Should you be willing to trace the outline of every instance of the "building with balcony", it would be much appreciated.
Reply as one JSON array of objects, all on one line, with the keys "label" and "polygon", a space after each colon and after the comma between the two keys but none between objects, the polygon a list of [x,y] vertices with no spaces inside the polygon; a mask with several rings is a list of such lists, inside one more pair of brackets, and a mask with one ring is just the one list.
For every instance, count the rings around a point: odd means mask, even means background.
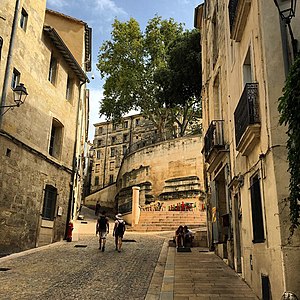
[{"label": "building with balcony", "polygon": [[[0,9],[0,35],[2,39],[0,61],[1,113],[0,120],[0,205],[1,234],[0,253],[3,255],[51,243],[63,239],[68,221],[75,217],[80,203],[83,146],[87,137],[88,114],[88,94],[85,85],[88,80],[85,72],[90,71],[90,65],[87,60],[91,52],[91,30],[85,22],[46,9],[46,0],[36,2],[3,0]],[[2,106],[13,105],[13,95],[12,90],[18,83],[24,83],[27,89],[28,95],[24,104],[13,109]]]},{"label": "building with balcony", "polygon": [[[300,244],[299,229],[291,236],[289,230],[289,207],[286,201],[289,193],[289,178],[286,143],[287,141],[286,128],[279,126],[278,99],[282,94],[287,68],[286,62],[291,60],[292,49],[287,30],[282,23],[273,0],[260,1],[256,0],[209,0],[195,8],[195,26],[201,30],[202,62],[202,91],[204,143],[202,152],[205,160],[206,200],[207,204],[208,232],[210,247],[245,279],[261,299],[280,299],[284,291],[293,291],[300,298],[299,282],[300,272],[299,248]],[[295,38],[300,37],[300,9],[297,8],[296,16],[291,23]],[[284,5],[284,1],[279,1],[279,5]]]}]

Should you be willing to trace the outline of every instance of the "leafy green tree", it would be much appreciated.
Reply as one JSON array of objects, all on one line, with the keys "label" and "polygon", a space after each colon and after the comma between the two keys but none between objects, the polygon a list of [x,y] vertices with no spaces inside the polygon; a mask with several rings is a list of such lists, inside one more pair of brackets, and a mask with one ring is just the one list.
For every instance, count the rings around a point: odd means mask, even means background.
[{"label": "leafy green tree", "polygon": [[278,109],[280,113],[280,124],[285,124],[287,127],[288,142],[287,140],[288,157],[290,177],[289,189],[290,193],[288,198],[290,205],[290,209],[291,233],[293,234],[294,230],[300,225],[299,217],[300,187],[300,128],[300,56],[299,54],[289,72],[283,92],[283,96],[279,100]]},{"label": "leafy green tree", "polygon": [[201,73],[201,58],[200,35],[196,29],[192,31],[187,31],[181,35],[168,47],[167,64],[165,67],[156,71],[156,81],[160,87],[157,97],[163,99],[171,109],[172,115],[172,119],[177,125],[179,129],[178,136],[182,136],[186,134],[187,129],[189,129],[190,133],[201,132],[201,125],[200,121],[202,109],[201,108],[201,88],[202,84]]},{"label": "leafy green tree", "polygon": [[[156,126],[161,139],[166,139],[167,130],[172,129],[175,121],[180,119],[180,132],[185,130],[187,121],[199,105],[193,102],[199,101],[198,91],[201,87],[201,81],[197,88],[197,92],[193,91],[194,98],[186,91],[190,89],[190,83],[194,84],[194,65],[200,65],[200,45],[199,36],[195,39],[196,33],[184,33],[182,25],[172,19],[164,20],[158,16],[149,21],[143,34],[140,29],[139,24],[132,18],[127,22],[122,23],[115,19],[110,41],[104,42],[100,49],[97,66],[102,76],[105,80],[104,89],[104,98],[101,104],[100,113],[113,121],[118,122],[122,116],[133,109],[139,111]],[[182,59],[181,67],[185,68],[181,72],[176,65]],[[180,83],[185,92],[181,91],[178,87],[178,79]],[[200,70],[196,77],[201,78]],[[189,118],[181,118],[189,114]],[[193,53],[189,49],[192,45]],[[178,117],[182,109],[182,116]],[[176,56],[185,56],[183,59]],[[184,66],[186,62],[190,66]],[[186,58],[188,52],[190,57]],[[194,46],[198,43],[198,48]],[[198,51],[196,55],[193,51]]]}]

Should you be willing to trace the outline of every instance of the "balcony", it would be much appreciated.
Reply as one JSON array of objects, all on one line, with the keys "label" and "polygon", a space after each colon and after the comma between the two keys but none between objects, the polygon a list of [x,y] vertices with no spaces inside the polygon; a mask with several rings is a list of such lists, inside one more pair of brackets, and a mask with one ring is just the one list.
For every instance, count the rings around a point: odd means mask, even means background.
[{"label": "balcony", "polygon": [[230,0],[228,5],[229,15],[230,29],[231,39],[236,40],[234,41],[238,42],[241,40],[243,32],[245,28],[247,20],[251,5],[251,0]]},{"label": "balcony", "polygon": [[202,151],[203,155],[204,153],[205,161],[210,165],[208,169],[214,169],[214,168],[222,158],[225,151],[224,135],[223,131],[224,121],[222,120],[213,120],[210,124],[209,128],[208,129],[204,138],[204,147]]},{"label": "balcony", "polygon": [[258,93],[258,83],[247,83],[242,94],[236,109],[234,113],[235,131],[236,149],[244,155],[248,155],[252,150],[257,143],[260,137],[260,120],[259,116]]}]

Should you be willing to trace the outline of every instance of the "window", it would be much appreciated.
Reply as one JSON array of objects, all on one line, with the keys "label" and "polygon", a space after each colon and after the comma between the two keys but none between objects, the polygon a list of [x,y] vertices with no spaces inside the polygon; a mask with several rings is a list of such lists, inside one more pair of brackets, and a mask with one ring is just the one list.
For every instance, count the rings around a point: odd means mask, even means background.
[{"label": "window", "polygon": [[102,140],[98,140],[97,143],[97,147],[100,147],[102,144]]},{"label": "window", "polygon": [[140,119],[136,119],[135,121],[135,125],[138,126],[140,123]]},{"label": "window", "polygon": [[100,172],[100,164],[96,164],[95,172],[97,173]]},{"label": "window", "polygon": [[115,162],[110,162],[110,171],[113,171],[114,169]]},{"label": "window", "polygon": [[123,146],[123,155],[125,155],[127,150],[127,148],[124,144]]},{"label": "window", "polygon": [[20,27],[25,31],[26,31],[28,18],[28,14],[24,8],[22,8],[20,20]]},{"label": "window", "polygon": [[96,155],[97,159],[100,159],[101,155],[101,151],[99,150],[97,150]]},{"label": "window", "polygon": [[124,128],[128,128],[128,121],[124,121]]},{"label": "window", "polygon": [[67,100],[71,100],[72,99],[73,87],[73,80],[68,74],[67,81],[66,94],[66,98]]},{"label": "window", "polygon": [[214,119],[217,120],[222,120],[222,111],[221,96],[221,92],[220,83],[219,74],[215,77],[213,89],[214,97],[213,99],[214,103]]},{"label": "window", "polygon": [[244,86],[248,83],[252,83],[253,81],[252,65],[251,60],[251,52],[249,47],[243,66],[243,74]]},{"label": "window", "polygon": [[1,56],[3,43],[3,39],[0,35],[0,59],[1,61]]},{"label": "window", "polygon": [[20,72],[16,69],[14,67],[12,77],[11,87],[12,89],[16,88],[16,87],[20,82]]},{"label": "window", "polygon": [[251,183],[250,191],[251,195],[251,202],[252,216],[253,238],[253,243],[260,243],[264,242],[264,230],[263,219],[262,204],[260,187],[260,183],[258,174],[257,174],[252,177],[250,181]]},{"label": "window", "polygon": [[123,142],[126,142],[128,139],[128,134],[124,134],[123,137]]},{"label": "window", "polygon": [[114,157],[115,155],[115,148],[111,148],[111,157]]},{"label": "window", "polygon": [[53,119],[52,124],[50,139],[49,152],[50,155],[54,157],[59,158],[61,153],[62,144],[63,130],[63,126],[57,119]]},{"label": "window", "polygon": [[102,134],[103,132],[103,127],[99,127],[98,130],[98,135]]},{"label": "window", "polygon": [[56,80],[57,66],[57,59],[53,56],[53,52],[51,55],[49,71],[48,80],[53,84],[55,84]]},{"label": "window", "polygon": [[54,186],[48,185],[46,185],[45,189],[42,216],[43,219],[54,220],[55,211],[56,205],[57,194],[57,190]]},{"label": "window", "polygon": [[95,179],[95,186],[98,186],[99,184],[99,176],[96,176]]},{"label": "window", "polygon": [[112,125],[113,130],[116,130],[117,128],[117,124],[113,124],[113,127]]},{"label": "window", "polygon": [[115,176],[111,175],[109,177],[109,184],[112,184],[114,181],[114,177]]},{"label": "window", "polygon": [[116,138],[117,137],[113,136],[111,138],[111,142],[113,145],[116,141]]}]

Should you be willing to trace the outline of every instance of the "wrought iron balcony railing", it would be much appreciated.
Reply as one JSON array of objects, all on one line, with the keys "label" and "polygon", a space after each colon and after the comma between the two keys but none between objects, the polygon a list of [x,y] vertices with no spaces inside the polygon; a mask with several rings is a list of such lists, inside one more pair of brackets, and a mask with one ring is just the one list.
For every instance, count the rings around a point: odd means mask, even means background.
[{"label": "wrought iron balcony railing", "polygon": [[234,113],[235,127],[235,131],[236,147],[239,143],[248,126],[255,124],[259,124],[260,122],[259,114],[258,97],[258,83],[247,83],[242,94],[236,109]]},{"label": "wrought iron balcony railing", "polygon": [[205,135],[204,140],[204,152],[205,160],[207,160],[209,156],[213,149],[217,148],[219,149],[224,147],[225,146],[224,142],[223,125],[224,121],[222,120],[213,120],[210,124],[210,125]]}]

